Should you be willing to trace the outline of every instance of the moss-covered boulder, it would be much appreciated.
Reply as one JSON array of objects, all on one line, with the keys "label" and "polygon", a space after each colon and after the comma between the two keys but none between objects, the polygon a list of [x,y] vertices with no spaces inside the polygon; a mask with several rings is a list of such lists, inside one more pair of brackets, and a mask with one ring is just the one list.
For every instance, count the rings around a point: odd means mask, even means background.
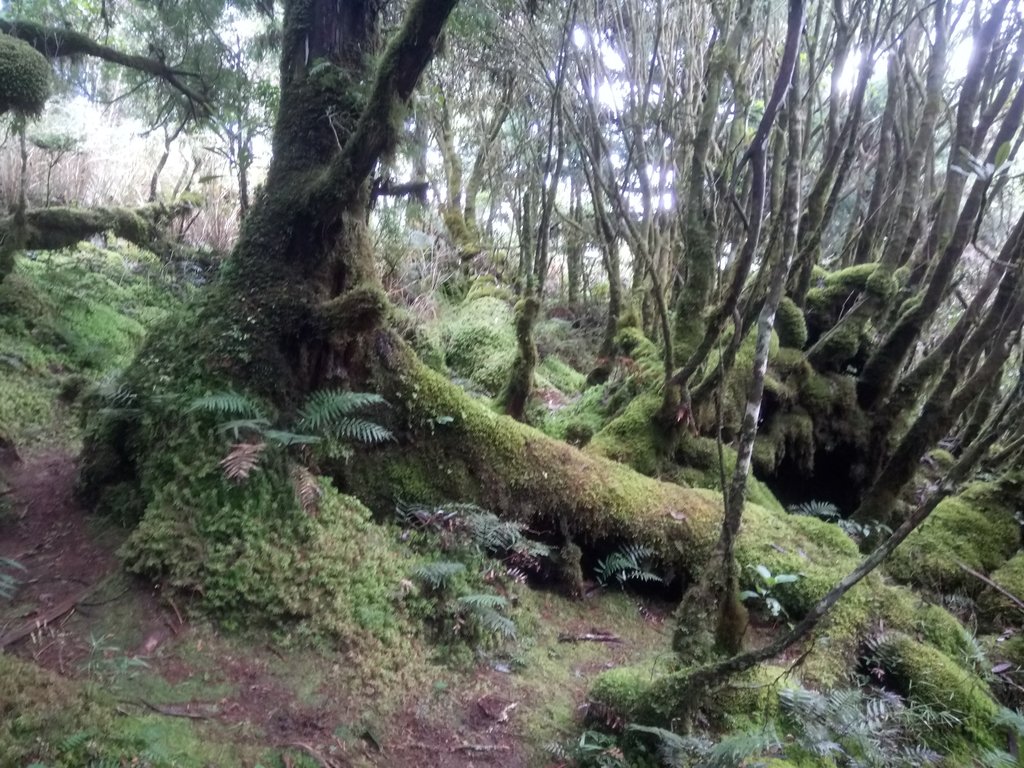
[{"label": "moss-covered boulder", "polygon": [[986,625],[997,630],[1007,625],[1020,626],[1024,625],[1024,610],[1019,603],[1024,600],[1024,553],[1019,552],[990,574],[991,580],[1006,592],[986,585],[978,600],[978,608],[979,616]]},{"label": "moss-covered boulder", "polygon": [[506,382],[516,356],[517,347],[511,308],[501,299],[486,295],[460,304],[440,324],[441,339],[444,349],[446,363],[455,375],[468,381],[488,395],[494,396],[499,393]]},{"label": "moss-covered boulder", "polygon": [[1000,710],[985,681],[965,669],[941,651],[901,633],[889,633],[874,641],[868,653],[868,663],[880,670],[875,676],[887,687],[895,690],[912,701],[930,708],[934,711],[948,713],[956,719],[957,725],[932,731],[926,736],[934,745],[955,751],[965,749],[965,739],[974,750],[995,746],[995,726],[993,721]]},{"label": "moss-covered boulder", "polygon": [[10,111],[27,115],[36,115],[42,111],[51,93],[52,81],[52,69],[46,58],[27,43],[6,34],[0,34],[0,114]]},{"label": "moss-covered boulder", "polygon": [[1016,510],[1011,489],[1004,483],[975,483],[958,495],[943,500],[924,523],[899,546],[886,565],[889,574],[901,581],[939,592],[963,591],[972,595],[978,595],[984,587],[983,583],[960,567],[962,563],[979,572],[988,573],[1000,567],[1016,551],[1020,541],[1020,527],[1014,516]]}]

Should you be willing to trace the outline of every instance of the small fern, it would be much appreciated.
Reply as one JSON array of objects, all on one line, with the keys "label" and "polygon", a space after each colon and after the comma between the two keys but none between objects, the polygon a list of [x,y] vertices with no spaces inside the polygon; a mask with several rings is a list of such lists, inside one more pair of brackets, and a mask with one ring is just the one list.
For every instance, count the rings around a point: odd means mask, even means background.
[{"label": "small fern", "polygon": [[373,444],[384,442],[393,438],[392,432],[371,421],[351,415],[370,406],[385,404],[384,399],[377,394],[332,390],[315,392],[311,395],[300,413],[296,426],[307,431],[326,434],[341,440],[353,440],[364,443]]},{"label": "small fern", "polygon": [[234,416],[245,419],[265,419],[265,414],[259,405],[252,399],[242,394],[232,391],[222,391],[194,399],[187,410],[189,412],[204,412],[223,417],[228,416]]},{"label": "small fern", "polygon": [[95,731],[89,729],[77,731],[69,735],[60,741],[58,748],[60,752],[65,754],[73,752],[86,745],[95,735]]},{"label": "small fern", "polygon": [[466,566],[462,563],[450,561],[437,561],[431,563],[427,563],[419,566],[412,571],[412,577],[417,580],[428,585],[431,589],[438,590],[448,586],[454,577],[466,570]]},{"label": "small fern", "polygon": [[602,586],[607,586],[613,579],[622,587],[627,581],[663,582],[662,577],[650,569],[650,561],[654,555],[654,550],[646,546],[638,544],[628,544],[599,561],[595,569],[595,573],[598,583]]},{"label": "small fern", "polygon": [[813,500],[789,506],[788,510],[791,514],[816,517],[825,521],[832,522],[838,521],[841,517],[839,508],[834,504],[830,502],[817,500]]}]

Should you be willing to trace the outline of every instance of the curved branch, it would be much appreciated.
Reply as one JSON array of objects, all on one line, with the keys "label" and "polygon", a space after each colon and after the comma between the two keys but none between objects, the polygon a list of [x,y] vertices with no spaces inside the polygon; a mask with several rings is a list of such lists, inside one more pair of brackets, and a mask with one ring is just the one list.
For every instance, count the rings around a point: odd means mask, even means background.
[{"label": "curved branch", "polygon": [[154,76],[164,81],[187,98],[197,116],[208,114],[210,107],[207,97],[186,82],[186,78],[196,78],[196,74],[170,66],[163,59],[127,53],[101,44],[84,34],[60,27],[49,27],[35,22],[22,19],[0,19],[0,31],[29,43],[37,51],[50,59],[84,56],[88,56]]}]

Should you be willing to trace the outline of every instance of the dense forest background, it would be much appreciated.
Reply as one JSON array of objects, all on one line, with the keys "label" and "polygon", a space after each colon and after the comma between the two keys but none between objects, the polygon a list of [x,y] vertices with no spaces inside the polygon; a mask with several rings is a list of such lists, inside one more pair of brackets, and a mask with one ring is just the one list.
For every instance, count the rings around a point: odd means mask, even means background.
[{"label": "dense forest background", "polygon": [[[1024,8],[1007,0],[789,0],[785,2],[334,0],[10,2],[0,5],[0,609],[0,765],[340,765],[1017,765],[1021,732],[1024,462],[1024,172]],[[223,690],[216,701],[191,686],[199,676]]]}]

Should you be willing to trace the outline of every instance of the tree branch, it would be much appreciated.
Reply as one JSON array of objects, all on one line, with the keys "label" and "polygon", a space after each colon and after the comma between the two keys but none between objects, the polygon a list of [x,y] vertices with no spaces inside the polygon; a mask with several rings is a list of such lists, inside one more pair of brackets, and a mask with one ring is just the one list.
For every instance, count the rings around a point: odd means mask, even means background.
[{"label": "tree branch", "polygon": [[340,152],[327,169],[322,181],[314,192],[312,200],[314,208],[344,206],[355,196],[360,186],[369,176],[381,155],[396,144],[401,123],[396,115],[410,97],[422,73],[434,55],[441,32],[457,0],[414,0],[400,29],[390,42],[379,64],[367,104],[354,129]]},{"label": "tree branch", "polygon": [[195,74],[170,66],[163,59],[127,53],[101,44],[84,34],[60,27],[50,27],[23,19],[0,19],[0,31],[25,41],[49,59],[84,56],[89,56],[157,77],[163,80],[187,98],[196,117],[204,116],[210,112],[210,105],[205,95],[186,82],[186,78],[196,78]]}]

